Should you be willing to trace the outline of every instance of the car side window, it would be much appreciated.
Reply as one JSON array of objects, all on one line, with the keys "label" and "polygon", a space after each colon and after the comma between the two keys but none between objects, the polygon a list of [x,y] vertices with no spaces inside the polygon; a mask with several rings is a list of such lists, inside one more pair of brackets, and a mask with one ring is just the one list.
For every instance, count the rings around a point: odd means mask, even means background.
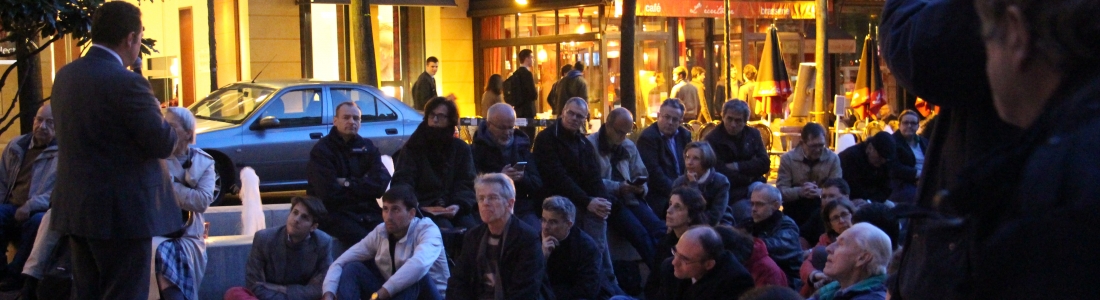
[{"label": "car side window", "polygon": [[373,122],[397,120],[397,114],[380,99],[365,91],[357,89],[341,88],[334,88],[330,90],[333,106],[334,107],[340,103],[350,101],[355,102],[362,112],[362,122]]},{"label": "car side window", "polygon": [[309,126],[322,125],[323,103],[321,89],[302,89],[283,93],[277,98],[271,99],[261,115],[261,119],[265,117],[276,117],[279,121],[278,128]]}]

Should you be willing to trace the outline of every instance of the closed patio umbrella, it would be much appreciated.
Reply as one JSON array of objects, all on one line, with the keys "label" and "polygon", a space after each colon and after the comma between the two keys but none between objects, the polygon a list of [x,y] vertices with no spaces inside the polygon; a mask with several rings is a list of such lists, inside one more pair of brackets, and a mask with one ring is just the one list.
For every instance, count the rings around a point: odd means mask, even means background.
[{"label": "closed patio umbrella", "polygon": [[873,35],[868,35],[864,42],[859,69],[852,96],[851,107],[860,118],[869,118],[875,115],[878,110],[886,104],[883,82],[881,73],[877,48],[877,43]]},{"label": "closed patio umbrella", "polygon": [[759,97],[770,100],[770,114],[782,114],[787,97],[792,94],[792,88],[786,66],[782,56],[776,27],[773,24],[768,30],[760,60],[757,78],[757,85],[755,91],[755,97]]}]

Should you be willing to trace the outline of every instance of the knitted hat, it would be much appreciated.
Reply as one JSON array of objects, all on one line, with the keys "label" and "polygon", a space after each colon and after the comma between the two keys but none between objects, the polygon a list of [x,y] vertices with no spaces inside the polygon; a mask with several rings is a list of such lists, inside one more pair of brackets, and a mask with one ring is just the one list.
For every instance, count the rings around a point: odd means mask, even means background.
[{"label": "knitted hat", "polygon": [[876,151],[879,155],[889,161],[894,159],[896,154],[894,138],[890,133],[884,131],[876,134],[869,140],[870,144]]}]

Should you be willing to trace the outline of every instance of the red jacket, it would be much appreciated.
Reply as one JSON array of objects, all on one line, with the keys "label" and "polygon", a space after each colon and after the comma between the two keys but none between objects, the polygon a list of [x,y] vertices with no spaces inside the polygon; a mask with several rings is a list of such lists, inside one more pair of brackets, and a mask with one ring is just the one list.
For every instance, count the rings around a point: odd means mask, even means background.
[{"label": "red jacket", "polygon": [[746,265],[754,280],[755,286],[759,287],[768,285],[787,286],[787,278],[784,272],[778,266],[775,262],[769,255],[766,245],[761,239],[755,237],[753,251]]}]

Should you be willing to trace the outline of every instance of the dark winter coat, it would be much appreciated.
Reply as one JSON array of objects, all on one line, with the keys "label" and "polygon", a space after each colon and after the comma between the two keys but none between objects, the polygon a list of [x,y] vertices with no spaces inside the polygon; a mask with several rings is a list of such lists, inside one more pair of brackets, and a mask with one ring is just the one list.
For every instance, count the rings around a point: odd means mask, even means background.
[{"label": "dark winter coat", "polygon": [[426,72],[422,72],[419,76],[417,80],[412,87],[412,96],[414,101],[413,108],[417,110],[423,110],[430,99],[438,96],[434,78]]},{"label": "dark winter coat", "polygon": [[534,118],[537,112],[538,95],[532,73],[525,67],[519,67],[511,76],[511,87],[513,90],[512,99],[505,99],[509,105],[513,105],[517,118]]},{"label": "dark winter coat", "polygon": [[[517,300],[540,299],[539,291],[543,284],[543,277],[546,271],[546,262],[541,249],[541,239],[538,232],[513,216],[509,220],[505,234],[501,242],[500,273],[501,283],[504,293],[504,299]],[[485,274],[478,274],[478,263],[477,259],[483,240],[487,240],[489,229],[487,224],[481,224],[464,234],[461,252],[455,260],[455,266],[448,281],[446,300],[478,299]]]},{"label": "dark winter coat", "polygon": [[768,218],[759,223],[755,223],[752,219],[742,221],[737,227],[747,230],[756,238],[763,240],[768,250],[770,256],[786,275],[789,285],[793,288],[800,286],[799,271],[803,257],[803,253],[799,239],[799,228],[792,219],[786,216],[780,211],[776,211]]},{"label": "dark winter coat", "polygon": [[754,287],[753,279],[745,267],[738,263],[732,254],[724,250],[721,255],[715,259],[715,266],[696,282],[692,284],[692,279],[679,279],[675,277],[671,258],[666,259],[662,264],[657,293],[651,295],[647,295],[646,299],[659,300],[675,300],[738,299],[740,295]]},{"label": "dark winter coat", "polygon": [[[379,149],[369,140],[356,135],[351,141],[345,141],[339,134],[336,127],[332,127],[328,135],[319,140],[310,152],[310,160],[307,167],[307,194],[321,199],[330,212],[345,211],[381,213],[381,209],[374,200],[382,196],[391,180],[391,175],[382,162]],[[348,183],[347,187],[338,182],[336,178],[345,178]]]},{"label": "dark winter coat", "polygon": [[547,259],[546,267],[547,281],[553,292],[554,299],[564,300],[583,299],[597,299],[601,282],[599,274],[600,262],[600,257],[595,241],[577,226],[573,226],[570,230],[569,236],[564,240],[560,241],[558,245],[551,253]]},{"label": "dark winter coat", "polygon": [[[476,174],[470,149],[465,142],[457,138],[451,138],[451,144],[443,154],[434,153],[426,144],[432,142],[422,140],[415,131],[408,143],[402,148],[400,156],[396,161],[395,172],[393,176],[393,185],[406,185],[415,191],[421,207],[459,205],[459,211],[455,216],[464,216],[476,210],[476,201],[473,185]],[[429,156],[443,155],[444,166],[433,166]],[[426,127],[427,123],[422,123],[421,128]]]},{"label": "dark winter coat", "polygon": [[541,197],[557,195],[570,199],[576,207],[579,214],[587,209],[591,197],[600,197],[612,200],[605,188],[599,170],[599,158],[596,148],[586,136],[579,132],[568,132],[558,121],[555,124],[540,132],[535,140],[534,149],[535,163],[540,167],[540,174],[543,180],[543,191]]},{"label": "dark winter coat", "polygon": [[684,173],[685,167],[683,157],[683,151],[687,144],[691,142],[691,134],[687,129],[680,127],[674,135],[673,140],[676,148],[670,151],[668,142],[658,129],[658,125],[654,123],[642,131],[641,135],[636,142],[639,154],[649,174],[649,178],[647,182],[648,190],[646,200],[654,211],[663,219],[664,215],[673,186],[673,182]]},{"label": "dark winter coat", "polygon": [[531,142],[527,135],[518,129],[514,129],[512,143],[507,146],[501,146],[491,138],[487,126],[484,122],[479,125],[474,137],[474,141],[471,147],[476,172],[480,174],[501,172],[505,165],[514,165],[518,162],[527,162],[522,180],[515,182],[516,194],[515,212],[533,212],[541,217],[541,199],[537,194],[543,186],[537,165],[531,152]]},{"label": "dark winter coat", "polygon": [[[729,204],[749,197],[748,186],[754,182],[762,182],[766,180],[765,176],[770,170],[770,159],[766,149],[763,144],[759,130],[755,128],[747,126],[737,135],[731,135],[724,129],[724,125],[719,125],[704,138],[712,147],[718,159],[718,164],[714,167],[718,172],[723,174],[730,181]],[[734,162],[738,163],[738,171],[727,168],[726,164]]]},{"label": "dark winter coat", "polygon": [[880,167],[873,166],[867,158],[866,147],[870,147],[870,142],[863,142],[846,149],[839,154],[843,178],[849,185],[851,189],[850,199],[864,199],[877,202],[882,202],[888,199],[891,193],[890,180],[890,167],[892,163],[888,161]]},{"label": "dark winter coat", "polygon": [[582,72],[577,70],[571,71],[557,83],[558,101],[563,107],[567,100],[574,97],[578,97],[586,100],[589,100],[588,88]]},{"label": "dark winter coat", "polygon": [[[890,178],[909,184],[916,184],[917,180],[916,159],[914,154],[907,141],[899,130],[892,134],[895,140],[896,150],[896,164],[891,164]],[[927,153],[928,145],[927,141],[917,135],[917,144],[922,153]]]}]

